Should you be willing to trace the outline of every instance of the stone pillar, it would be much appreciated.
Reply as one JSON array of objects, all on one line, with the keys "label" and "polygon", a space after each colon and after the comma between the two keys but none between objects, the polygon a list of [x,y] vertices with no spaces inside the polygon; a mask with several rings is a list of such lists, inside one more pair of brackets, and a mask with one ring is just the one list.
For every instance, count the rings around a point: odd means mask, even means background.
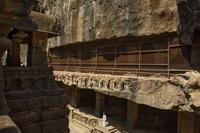
[{"label": "stone pillar", "polygon": [[138,119],[138,104],[135,103],[129,100],[127,102],[127,119],[126,123],[129,125],[134,126],[136,123]]},{"label": "stone pillar", "polygon": [[47,55],[46,48],[48,36],[48,33],[33,32],[29,32],[28,37],[28,56],[27,65],[30,66],[45,66],[49,65],[47,63]]},{"label": "stone pillar", "polygon": [[104,102],[105,96],[105,95],[99,92],[96,92],[96,101],[95,114],[96,116],[101,117],[103,113],[104,109],[104,104],[105,100]]},{"label": "stone pillar", "polygon": [[197,114],[186,112],[179,112],[178,117],[178,127],[177,131],[178,129],[177,133],[199,133],[200,131],[200,116]]},{"label": "stone pillar", "polygon": [[[12,44],[11,40],[7,39],[9,38],[3,37],[8,34],[5,34],[9,32],[11,27],[10,26],[9,24],[1,23],[0,21],[0,30],[1,28],[5,29],[2,31],[1,29],[0,34],[0,57],[2,57],[5,51],[12,46]],[[6,102],[4,95],[4,85],[3,70],[2,62],[0,62],[0,114],[4,114],[9,112],[5,111],[7,107]],[[2,27],[7,27],[5,28]]]},{"label": "stone pillar", "polygon": [[8,51],[7,58],[7,66],[21,66],[20,53],[20,44],[21,40],[17,38],[13,38],[12,41],[13,42],[12,49],[11,47]]},{"label": "stone pillar", "polygon": [[81,106],[81,90],[79,89],[74,88],[74,107],[76,108]]}]

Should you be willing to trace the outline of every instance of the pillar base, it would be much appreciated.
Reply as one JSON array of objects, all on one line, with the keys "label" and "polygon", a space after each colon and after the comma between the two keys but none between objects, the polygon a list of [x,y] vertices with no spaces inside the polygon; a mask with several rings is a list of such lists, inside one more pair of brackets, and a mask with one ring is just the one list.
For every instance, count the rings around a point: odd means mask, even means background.
[{"label": "pillar base", "polygon": [[126,125],[132,128],[135,128],[137,124],[138,123],[134,123],[134,124],[127,121],[126,122],[125,121]]},{"label": "pillar base", "polygon": [[102,114],[100,111],[96,110],[94,112],[95,116],[100,117],[101,117],[101,113]]}]

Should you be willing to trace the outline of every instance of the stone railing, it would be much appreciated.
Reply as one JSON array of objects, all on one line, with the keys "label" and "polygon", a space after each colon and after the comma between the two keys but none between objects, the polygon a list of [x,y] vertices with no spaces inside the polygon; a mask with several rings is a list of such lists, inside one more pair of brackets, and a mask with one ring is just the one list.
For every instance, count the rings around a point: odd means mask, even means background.
[{"label": "stone railing", "polygon": [[52,71],[52,69],[48,67],[4,67],[3,70],[4,70],[3,73],[4,77],[7,77],[8,76],[12,78],[17,77],[26,77],[31,76],[31,77],[35,76],[39,77],[37,76],[43,76],[53,74]]},{"label": "stone railing", "polygon": [[87,126],[88,127],[94,128],[94,127],[98,126],[99,120],[99,119],[92,116],[87,115],[83,113],[73,110],[71,110],[71,112],[72,120],[76,120],[81,123]]}]

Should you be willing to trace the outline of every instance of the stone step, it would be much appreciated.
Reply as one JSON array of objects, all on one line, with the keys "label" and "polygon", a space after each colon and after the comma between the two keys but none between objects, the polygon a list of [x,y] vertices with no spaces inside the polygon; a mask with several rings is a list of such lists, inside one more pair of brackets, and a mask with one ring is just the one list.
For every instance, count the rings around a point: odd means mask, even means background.
[{"label": "stone step", "polygon": [[107,126],[105,128],[109,131],[111,131],[116,128],[112,126]]},{"label": "stone step", "polygon": [[109,133],[118,133],[120,132],[116,129],[111,130],[113,131],[109,131]]},{"label": "stone step", "polygon": [[103,127],[99,126],[96,126],[95,129],[102,132],[103,133],[109,133],[108,130]]},{"label": "stone step", "polygon": [[110,126],[104,127],[100,126],[96,126],[98,127],[95,127],[95,129],[104,133],[121,133],[117,130],[119,129],[114,128],[116,127]]}]

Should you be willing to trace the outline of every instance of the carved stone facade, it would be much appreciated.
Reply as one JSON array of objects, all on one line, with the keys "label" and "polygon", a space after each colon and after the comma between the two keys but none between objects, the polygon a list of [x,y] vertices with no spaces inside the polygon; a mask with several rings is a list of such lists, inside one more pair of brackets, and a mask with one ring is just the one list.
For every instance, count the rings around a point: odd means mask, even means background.
[{"label": "carved stone facade", "polygon": [[[31,7],[32,3],[38,3],[38,0],[1,0],[0,3],[0,55],[2,56],[4,52],[8,49],[8,61],[6,65],[10,67],[3,67],[1,63],[0,64],[0,132],[14,132],[18,133],[20,132],[27,133],[31,131],[33,133],[42,133],[58,132],[69,133],[67,114],[68,115],[70,111],[66,107],[69,101],[63,90],[58,87],[55,82],[52,73],[52,69],[47,67],[46,48],[48,36],[48,33],[53,34],[51,30],[54,23],[54,17],[48,17],[44,14],[31,12]],[[20,45],[21,43],[30,45],[28,57],[30,58],[29,67],[21,67],[20,56]],[[41,20],[36,17],[39,16],[47,19]],[[22,37],[20,33],[26,34]],[[41,32],[32,32],[39,30]],[[34,17],[31,18],[29,14]],[[9,119],[10,116],[13,120]],[[16,125],[12,122],[16,122]]]},{"label": "carved stone facade", "polygon": [[69,132],[68,126],[68,119],[64,116],[68,115],[69,111],[65,106],[69,103],[68,99],[63,90],[56,85],[54,78],[52,74],[52,69],[47,67],[4,67],[5,89],[5,97],[7,101],[8,106],[11,110],[10,115],[14,121],[20,128],[22,132],[27,130],[31,130],[30,125],[34,126],[34,128],[37,128],[36,132],[38,133],[40,130],[39,126],[35,125],[45,125],[46,122],[50,120],[54,123],[55,128],[51,129],[51,133],[57,131],[57,128],[61,121],[65,123],[59,130],[63,132]]},{"label": "carved stone facade", "polygon": [[[11,40],[7,38],[6,38],[11,30],[13,29],[16,23],[15,23],[17,18],[22,17],[28,16],[30,14],[31,8],[31,4],[34,0],[19,1],[13,0],[1,0],[0,3],[0,54],[1,58],[3,54],[8,48],[11,48],[12,44]],[[5,132],[14,132],[19,133],[20,131],[17,127],[9,117],[8,115],[9,111],[9,109],[7,106],[4,94],[4,88],[6,91],[11,90],[10,86],[10,82],[9,79],[5,81],[6,83],[4,86],[3,70],[2,63],[0,63],[0,121],[1,125],[0,128],[0,132],[4,133]],[[12,51],[15,53],[18,53],[14,51]]]}]

